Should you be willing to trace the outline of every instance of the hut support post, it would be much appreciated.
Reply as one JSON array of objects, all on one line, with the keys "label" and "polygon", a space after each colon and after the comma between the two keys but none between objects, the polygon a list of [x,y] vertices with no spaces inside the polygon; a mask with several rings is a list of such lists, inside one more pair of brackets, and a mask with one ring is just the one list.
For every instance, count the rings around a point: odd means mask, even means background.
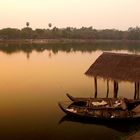
[{"label": "hut support post", "polygon": [[94,77],[94,82],[95,90],[94,97],[97,98],[97,77]]},{"label": "hut support post", "polygon": [[109,80],[107,78],[107,93],[106,97],[108,98],[109,90]]},{"label": "hut support post", "polygon": [[136,95],[137,91],[136,89],[137,85],[136,87],[136,81],[135,84],[135,88],[134,95],[134,99],[136,99]]},{"label": "hut support post", "polygon": [[137,99],[139,99],[139,81],[137,84]]},{"label": "hut support post", "polygon": [[139,99],[139,82],[135,82],[135,90],[134,95],[134,99]]},{"label": "hut support post", "polygon": [[116,81],[114,81],[114,98],[117,98],[118,94],[118,82]]}]

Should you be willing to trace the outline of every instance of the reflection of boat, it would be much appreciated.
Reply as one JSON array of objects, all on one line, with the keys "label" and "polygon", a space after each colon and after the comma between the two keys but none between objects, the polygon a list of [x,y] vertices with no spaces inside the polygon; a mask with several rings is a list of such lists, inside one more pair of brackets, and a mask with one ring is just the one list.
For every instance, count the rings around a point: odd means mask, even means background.
[{"label": "reflection of boat", "polygon": [[[103,101],[108,102],[108,105],[111,106],[116,102],[121,99],[117,98],[83,98],[85,97],[82,98],[74,97],[71,95],[67,93],[66,92],[66,96],[72,101],[84,101],[82,102],[91,101],[89,102],[93,101],[97,102],[95,101]],[[138,105],[140,104],[140,100],[138,99],[135,100],[131,99],[126,99],[127,106],[129,110],[134,108]]]},{"label": "reflection of boat", "polygon": [[59,107],[67,114],[71,116],[72,116],[89,119],[100,120],[131,120],[138,119],[140,118],[140,114],[138,110],[138,112],[133,111],[132,108],[134,108],[134,104],[128,104],[127,106],[127,102],[123,100],[118,101],[117,99],[109,99],[103,100],[96,98],[97,99],[87,100],[75,101],[71,103],[66,104],[66,102],[60,103],[59,102]]},{"label": "reflection of boat", "polygon": [[61,124],[65,122],[72,122],[85,124],[94,125],[98,125],[107,127],[115,130],[121,132],[127,132],[125,133],[131,132],[139,128],[140,128],[140,123],[137,122],[139,121],[131,121],[128,123],[124,122],[126,121],[117,122],[119,121],[112,123],[113,122],[99,121],[91,120],[79,118],[67,115],[66,115],[64,116],[63,116],[59,122],[59,124]]}]

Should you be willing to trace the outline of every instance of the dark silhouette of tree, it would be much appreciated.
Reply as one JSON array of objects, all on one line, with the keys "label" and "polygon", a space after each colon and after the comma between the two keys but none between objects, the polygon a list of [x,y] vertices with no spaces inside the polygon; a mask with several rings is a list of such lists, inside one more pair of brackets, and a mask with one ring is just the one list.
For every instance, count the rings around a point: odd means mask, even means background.
[{"label": "dark silhouette of tree", "polygon": [[30,23],[28,22],[26,22],[26,26],[29,27]]},{"label": "dark silhouette of tree", "polygon": [[52,27],[52,23],[49,23],[48,26],[50,29]]},{"label": "dark silhouette of tree", "polygon": [[20,30],[19,29],[9,28],[3,28],[5,29],[1,29],[0,32],[0,38],[5,39],[19,39],[21,37],[20,34]]},{"label": "dark silhouette of tree", "polygon": [[24,27],[26,28],[21,29],[21,38],[28,39],[33,39],[34,37],[34,30],[33,32],[32,28],[28,27]]},{"label": "dark silhouette of tree", "polygon": [[59,39],[63,38],[68,39],[81,39],[96,40],[100,39],[101,40],[140,40],[140,28],[138,27],[131,27],[127,30],[126,31],[122,31],[114,29],[109,29],[97,30],[92,28],[94,27],[90,27],[72,28],[74,27],[60,28],[55,27],[51,28],[53,24],[49,23],[48,25],[50,28],[51,29],[39,29],[31,30],[33,29],[29,27],[29,22],[26,23],[26,25],[28,26],[20,30],[18,29],[13,28],[9,28],[1,29],[0,32],[0,39],[36,39]]}]

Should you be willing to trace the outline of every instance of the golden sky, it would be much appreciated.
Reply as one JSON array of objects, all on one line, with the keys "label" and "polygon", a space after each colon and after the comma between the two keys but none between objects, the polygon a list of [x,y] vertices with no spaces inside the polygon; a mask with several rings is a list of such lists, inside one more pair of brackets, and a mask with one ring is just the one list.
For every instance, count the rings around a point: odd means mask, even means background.
[{"label": "golden sky", "polygon": [[136,26],[140,26],[140,0],[0,0],[0,28],[13,27],[22,28],[24,27],[26,22],[30,22],[30,26],[33,28],[47,28],[49,23],[51,22],[53,26],[60,27],[65,27],[70,26],[72,27],[93,26],[93,28],[101,29],[106,28],[114,28],[124,30],[128,29],[131,26],[135,27]]}]

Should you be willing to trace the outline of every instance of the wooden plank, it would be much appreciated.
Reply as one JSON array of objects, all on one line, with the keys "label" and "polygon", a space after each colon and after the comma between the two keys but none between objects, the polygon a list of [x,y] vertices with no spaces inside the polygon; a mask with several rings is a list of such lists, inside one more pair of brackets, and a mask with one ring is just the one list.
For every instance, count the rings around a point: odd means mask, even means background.
[{"label": "wooden plank", "polygon": [[94,77],[94,84],[95,90],[94,97],[97,98],[97,77]]}]

